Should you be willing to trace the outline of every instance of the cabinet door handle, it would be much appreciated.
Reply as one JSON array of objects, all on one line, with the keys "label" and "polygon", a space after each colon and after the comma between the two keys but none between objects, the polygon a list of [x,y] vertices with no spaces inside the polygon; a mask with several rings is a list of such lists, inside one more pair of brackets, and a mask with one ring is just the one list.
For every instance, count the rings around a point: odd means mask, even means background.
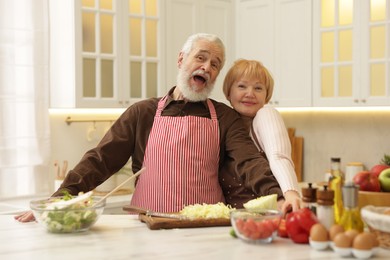
[{"label": "cabinet door handle", "polygon": [[362,99],[361,102],[364,103],[367,101],[364,99]]}]

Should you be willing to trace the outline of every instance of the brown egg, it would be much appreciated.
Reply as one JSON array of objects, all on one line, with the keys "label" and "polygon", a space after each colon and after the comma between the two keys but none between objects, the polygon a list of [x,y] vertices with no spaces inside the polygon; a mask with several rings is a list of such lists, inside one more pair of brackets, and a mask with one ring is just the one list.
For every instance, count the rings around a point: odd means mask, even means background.
[{"label": "brown egg", "polygon": [[350,230],[345,231],[345,234],[350,237],[352,241],[353,241],[355,237],[359,234],[359,231],[358,231],[354,229],[350,229]]},{"label": "brown egg", "polygon": [[350,237],[348,236],[343,232],[335,235],[333,242],[335,247],[344,248],[350,248],[352,245],[352,241]]},{"label": "brown egg", "polygon": [[372,249],[374,244],[374,240],[372,234],[368,232],[362,232],[357,235],[353,241],[353,247],[354,249],[365,250],[370,250]]},{"label": "brown egg", "polygon": [[330,227],[329,232],[330,240],[333,241],[334,241],[335,236],[339,233],[345,232],[344,231],[344,230],[343,226],[336,224],[334,224]]},{"label": "brown egg", "polygon": [[310,230],[310,236],[311,240],[319,242],[329,241],[329,235],[327,230],[324,225],[320,224],[321,223],[317,223],[313,225]]}]

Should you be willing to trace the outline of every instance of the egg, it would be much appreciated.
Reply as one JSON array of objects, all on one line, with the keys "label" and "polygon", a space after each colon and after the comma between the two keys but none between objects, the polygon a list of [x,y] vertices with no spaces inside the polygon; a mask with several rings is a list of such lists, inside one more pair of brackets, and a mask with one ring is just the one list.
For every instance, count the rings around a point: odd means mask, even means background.
[{"label": "egg", "polygon": [[350,248],[352,245],[352,239],[343,232],[342,233],[338,233],[334,238],[333,242],[335,247],[344,248]]},{"label": "egg", "polygon": [[344,227],[338,224],[335,224],[331,226],[329,230],[329,236],[331,241],[334,241],[335,236],[339,233],[345,232],[344,231]]},{"label": "egg", "polygon": [[373,252],[373,247],[375,243],[372,234],[368,232],[363,232],[359,234],[358,234],[353,241],[353,254],[356,258],[365,259],[369,258],[372,256]]},{"label": "egg", "polygon": [[353,241],[355,237],[359,234],[359,231],[358,231],[354,229],[350,229],[350,230],[345,231],[345,234],[351,238],[352,240]]},{"label": "egg", "polygon": [[357,235],[353,241],[353,245],[352,245],[354,249],[365,250],[370,250],[373,248],[374,244],[373,237],[371,233],[367,232],[362,232]]},{"label": "egg", "polygon": [[333,246],[334,251],[342,257],[348,257],[350,256],[352,252],[352,247],[351,249],[352,243],[352,241],[350,237],[343,232],[336,234],[333,241],[334,243],[334,248]]},{"label": "egg", "polygon": [[319,223],[317,223],[313,225],[310,230],[310,236],[311,240],[319,242],[329,241],[329,235],[327,230],[325,226]]}]

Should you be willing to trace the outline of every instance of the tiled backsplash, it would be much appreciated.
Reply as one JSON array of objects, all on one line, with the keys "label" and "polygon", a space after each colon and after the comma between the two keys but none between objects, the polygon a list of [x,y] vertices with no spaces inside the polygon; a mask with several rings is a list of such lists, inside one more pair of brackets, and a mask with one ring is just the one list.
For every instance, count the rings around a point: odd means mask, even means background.
[{"label": "tiled backsplash", "polygon": [[[324,174],[329,167],[331,156],[340,156],[343,169],[347,163],[353,161],[361,161],[367,168],[379,162],[384,153],[390,153],[390,111],[373,111],[369,109],[363,110],[357,111],[281,111],[286,127],[292,127],[296,128],[295,136],[302,136],[304,139],[303,180],[313,182],[323,180]],[[76,165],[86,151],[96,145],[110,124],[106,122],[96,123],[95,125],[98,135],[98,139],[89,142],[86,137],[87,130],[93,123],[73,123],[69,125],[65,123],[66,115],[60,116],[52,114],[51,121],[52,145],[52,160],[69,160],[69,169],[71,169]]]}]

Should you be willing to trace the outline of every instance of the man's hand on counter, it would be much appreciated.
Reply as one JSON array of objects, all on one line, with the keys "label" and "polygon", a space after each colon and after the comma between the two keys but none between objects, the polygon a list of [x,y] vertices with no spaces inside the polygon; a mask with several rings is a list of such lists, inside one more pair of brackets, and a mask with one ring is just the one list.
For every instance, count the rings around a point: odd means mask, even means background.
[{"label": "man's hand on counter", "polygon": [[29,211],[22,213],[18,215],[17,215],[13,218],[16,218],[14,219],[20,222],[31,222],[35,220],[35,218],[32,211]]}]

